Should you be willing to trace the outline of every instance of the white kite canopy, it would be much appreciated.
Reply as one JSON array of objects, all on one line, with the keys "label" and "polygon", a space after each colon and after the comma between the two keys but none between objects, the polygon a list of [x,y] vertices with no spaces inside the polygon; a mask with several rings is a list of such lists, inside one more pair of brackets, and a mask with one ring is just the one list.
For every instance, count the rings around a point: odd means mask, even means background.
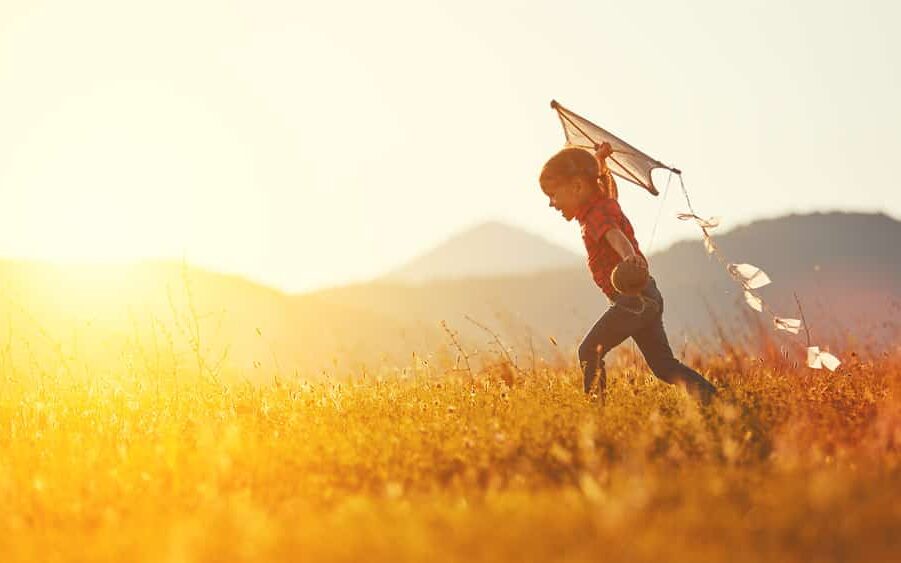
[{"label": "white kite canopy", "polygon": [[628,181],[644,187],[653,195],[658,195],[658,191],[654,185],[651,176],[651,171],[656,168],[663,168],[680,175],[679,170],[666,165],[650,157],[604,129],[563,107],[553,99],[550,106],[556,110],[563,126],[568,145],[584,148],[593,151],[597,145],[608,142],[613,150],[613,154],[607,158],[610,171],[614,174]]}]

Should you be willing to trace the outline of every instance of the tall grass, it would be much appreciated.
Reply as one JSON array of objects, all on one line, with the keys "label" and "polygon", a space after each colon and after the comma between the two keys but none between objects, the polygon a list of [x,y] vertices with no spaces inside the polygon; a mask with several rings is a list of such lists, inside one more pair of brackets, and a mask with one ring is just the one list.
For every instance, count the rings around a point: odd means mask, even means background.
[{"label": "tall grass", "polygon": [[509,366],[509,356],[463,370],[456,349],[401,367],[384,366],[355,378],[310,383],[292,375],[264,385],[250,384],[237,374],[212,374],[202,357],[183,367],[166,355],[164,343],[134,345],[132,368],[110,377],[92,377],[90,366],[50,373],[7,366],[0,376],[0,550],[4,561],[458,561],[596,561],[858,561],[896,560],[901,552],[901,357],[895,349],[865,361],[852,356],[836,373],[809,370],[778,354],[750,354],[732,342],[719,353],[696,354],[690,361],[722,389],[719,402],[701,408],[681,390],[654,379],[640,360],[625,353],[612,362],[604,410],[583,395],[577,366],[531,361],[529,366]]}]

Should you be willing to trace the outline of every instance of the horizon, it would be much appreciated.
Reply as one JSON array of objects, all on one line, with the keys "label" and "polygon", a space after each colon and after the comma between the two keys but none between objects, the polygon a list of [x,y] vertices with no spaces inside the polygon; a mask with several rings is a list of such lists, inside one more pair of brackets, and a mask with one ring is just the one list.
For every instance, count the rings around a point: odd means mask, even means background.
[{"label": "horizon", "polygon": [[[181,260],[295,292],[372,279],[475,225],[494,220],[525,229],[574,252],[582,252],[578,230],[553,213],[537,186],[537,170],[563,143],[563,132],[548,102],[553,99],[683,172],[697,212],[737,225],[795,213],[847,211],[901,216],[901,194],[890,190],[875,162],[891,161],[901,123],[901,85],[891,54],[901,50],[901,40],[888,28],[901,9],[888,1],[852,11],[839,3],[767,3],[725,11],[714,1],[679,7],[662,4],[650,13],[643,7],[576,2],[563,9],[547,4],[434,6],[402,1],[376,6],[356,3],[352,19],[342,7],[271,2],[223,6],[204,0],[138,6],[94,0],[76,5],[20,1],[1,7],[0,114],[6,126],[0,133],[0,256],[68,263],[119,263],[145,259]],[[621,202],[648,254],[698,235],[692,226],[673,219],[686,206],[678,189],[655,198],[620,180]],[[597,33],[573,33],[573,22],[598,22]]]},{"label": "horizon", "polygon": [[[216,275],[235,277],[262,287],[280,292],[286,295],[302,295],[327,290],[378,282],[393,272],[411,262],[428,255],[458,237],[486,225],[497,224],[514,229],[527,236],[540,238],[545,241],[573,254],[577,258],[583,258],[584,247],[569,248],[548,239],[541,234],[524,227],[497,220],[487,220],[467,227],[430,247],[393,265],[376,275],[305,288],[294,289],[282,287],[239,271],[230,271],[189,261],[176,257],[139,257],[126,261],[68,261],[22,257],[0,256],[0,262],[17,262],[75,271],[81,268],[122,268],[159,265],[182,265]],[[740,224],[719,226],[713,238],[718,238],[730,234],[734,231],[763,222],[790,218],[795,216],[804,217],[818,215],[845,214],[871,216],[884,216],[895,222],[901,222],[900,218],[881,211],[851,211],[834,210],[805,213],[793,213],[756,219]],[[669,243],[654,250],[648,257],[664,254],[675,246],[685,243],[702,245],[702,239],[698,237],[687,237]],[[391,283],[404,283],[395,281]]]}]

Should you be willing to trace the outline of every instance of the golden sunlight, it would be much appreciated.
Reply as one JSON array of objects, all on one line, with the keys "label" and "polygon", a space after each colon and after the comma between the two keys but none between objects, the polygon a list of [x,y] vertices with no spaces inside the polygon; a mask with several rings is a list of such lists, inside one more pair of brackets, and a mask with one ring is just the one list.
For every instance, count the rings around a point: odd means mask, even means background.
[{"label": "golden sunlight", "polygon": [[13,253],[20,256],[67,263],[88,261],[121,262],[139,258],[163,256],[178,257],[204,243],[207,235],[219,221],[252,218],[261,205],[259,196],[252,193],[257,180],[241,142],[230,133],[215,110],[158,85],[126,82],[108,85],[107,89],[76,95],[46,115],[32,129],[30,135],[18,148],[8,182],[21,188],[16,194],[18,213]]}]

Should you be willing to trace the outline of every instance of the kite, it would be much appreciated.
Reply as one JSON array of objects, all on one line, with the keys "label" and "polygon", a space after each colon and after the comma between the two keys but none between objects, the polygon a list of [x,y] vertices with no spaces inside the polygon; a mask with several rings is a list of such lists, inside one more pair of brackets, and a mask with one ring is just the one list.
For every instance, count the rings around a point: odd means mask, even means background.
[{"label": "kite", "polygon": [[593,150],[604,142],[608,142],[614,151],[608,158],[610,172],[628,181],[643,187],[655,196],[659,194],[651,177],[651,171],[657,168],[663,168],[679,175],[680,171],[656,160],[604,129],[562,106],[553,99],[550,106],[557,111],[563,127],[568,146],[577,147]]},{"label": "kite", "polygon": [[826,368],[833,372],[841,364],[840,359],[810,343],[810,332],[801,312],[802,320],[776,316],[763,300],[753,291],[771,283],[770,277],[759,267],[747,263],[736,264],[726,261],[715,244],[709,231],[717,227],[721,221],[716,217],[705,219],[695,213],[682,178],[682,172],[678,169],[660,162],[608,131],[552,100],[551,106],[557,113],[563,128],[567,146],[581,148],[594,152],[605,142],[610,144],[613,153],[607,157],[609,172],[643,188],[653,195],[659,195],[651,174],[653,170],[660,168],[671,172],[666,186],[674,173],[678,178],[689,212],[677,214],[677,218],[685,221],[694,220],[701,229],[706,252],[716,258],[741,287],[746,304],[757,312],[766,312],[773,318],[774,329],[797,335],[803,327],[807,336],[807,365],[814,369]]}]

